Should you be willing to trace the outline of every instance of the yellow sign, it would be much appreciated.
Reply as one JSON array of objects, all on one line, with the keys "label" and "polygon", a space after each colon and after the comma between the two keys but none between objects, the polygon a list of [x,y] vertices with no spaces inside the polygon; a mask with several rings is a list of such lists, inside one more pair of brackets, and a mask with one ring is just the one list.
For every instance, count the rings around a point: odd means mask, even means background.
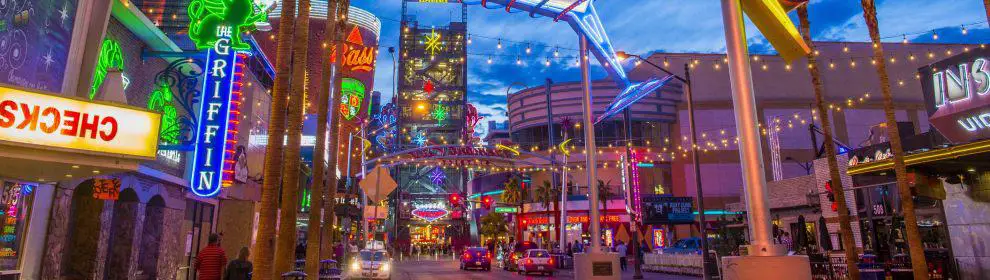
[{"label": "yellow sign", "polygon": [[810,52],[810,48],[803,39],[790,19],[787,15],[787,11],[781,3],[777,0],[745,0],[741,1],[744,12],[773,46],[784,60],[788,62],[804,56]]},{"label": "yellow sign", "polygon": [[161,114],[115,105],[103,104],[44,94],[35,93],[6,87],[0,87],[0,142],[4,141],[39,146],[62,148],[153,159],[156,155]]}]

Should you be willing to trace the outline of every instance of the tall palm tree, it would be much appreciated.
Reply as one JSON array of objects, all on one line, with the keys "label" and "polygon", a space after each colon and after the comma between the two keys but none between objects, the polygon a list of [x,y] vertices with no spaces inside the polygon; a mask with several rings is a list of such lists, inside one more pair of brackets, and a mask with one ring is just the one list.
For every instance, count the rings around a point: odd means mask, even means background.
[{"label": "tall palm tree", "polygon": [[[341,239],[335,236],[334,224],[336,226],[335,202],[337,187],[337,178],[336,173],[338,160],[339,126],[339,114],[329,112],[329,130],[327,158],[328,166],[328,173],[332,174],[328,180],[330,182],[326,200],[326,206],[330,215],[326,218],[329,225],[324,228],[325,234],[330,240],[321,243],[322,250],[321,259],[330,259],[334,242]],[[323,42],[335,47],[329,49],[333,52],[342,52],[339,44],[342,40],[345,21],[339,20],[342,14],[345,19],[348,12],[350,0],[332,0],[328,4],[328,15],[330,10],[336,10],[332,18],[328,17],[326,21]],[[330,107],[331,111],[340,106],[340,101],[336,94],[340,91],[341,75],[333,74],[334,70],[340,68],[340,59],[333,61],[324,58],[322,67],[321,92],[331,92],[331,87],[334,94],[329,96]]]},{"label": "tall palm tree", "polygon": [[985,0],[982,2],[984,2],[986,13],[987,19],[989,23],[990,21],[990,0]]},{"label": "tall palm tree", "polygon": [[481,227],[480,232],[483,236],[487,236],[490,238],[495,239],[499,236],[504,235],[508,233],[507,224],[502,214],[492,211],[486,215],[481,218]]},{"label": "tall palm tree", "polygon": [[[554,221],[550,221],[550,212],[549,214],[550,207],[554,202],[559,200],[559,196],[553,196],[553,189],[554,189],[549,181],[544,180],[542,185],[535,189],[534,197],[536,201],[540,204],[545,211],[548,222],[548,226],[554,224]],[[552,230],[548,235],[552,235]]]},{"label": "tall palm tree", "polygon": [[881,85],[888,136],[894,160],[894,169],[903,216],[914,278],[915,279],[925,280],[929,279],[925,256],[918,228],[913,197],[908,180],[903,148],[896,120],[892,95],[881,42],[876,9],[874,0],[861,0],[864,18],[867,25],[873,46],[873,59],[877,62],[876,69]]},{"label": "tall palm tree", "polygon": [[304,106],[306,98],[307,77],[306,78],[309,31],[310,0],[298,0],[298,13],[295,23],[295,30],[293,34],[293,45],[291,93],[288,99],[286,131],[287,138],[283,166],[281,217],[276,245],[274,271],[273,277],[278,277],[282,274],[292,270],[295,259],[295,251],[297,236],[296,218],[298,213],[301,136]]},{"label": "tall palm tree", "polygon": [[832,131],[824,98],[824,91],[816,56],[813,51],[815,47],[810,34],[810,24],[808,17],[807,5],[803,5],[797,9],[803,38],[813,50],[806,55],[808,62],[812,67],[808,68],[812,79],[817,116],[821,123],[825,139],[824,143],[829,169],[833,195],[837,198],[836,203],[839,217],[840,231],[845,250],[846,262],[848,268],[849,279],[858,280],[860,275],[856,264],[857,254],[851,226],[849,212],[844,194],[842,181],[839,173],[837,156]]},{"label": "tall palm tree", "polygon": [[598,180],[598,186],[597,184],[598,192],[598,199],[602,205],[602,212],[600,216],[606,215],[608,208],[608,199],[613,195],[610,190],[608,186],[610,184],[610,180],[607,182],[602,180]]},{"label": "tall palm tree", "polygon": [[[329,111],[329,92],[328,87],[318,93],[317,102],[317,116],[316,143],[321,143],[315,146],[313,154],[314,172],[311,187],[311,204],[308,224],[306,262],[305,271],[310,279],[318,279],[319,273],[319,262],[321,258],[321,252],[325,250],[321,245],[330,241],[321,239],[322,227],[324,223],[323,210],[324,201],[323,191],[328,185],[336,187],[336,180],[327,180],[325,174],[327,170],[324,165],[327,139],[326,140],[327,123]],[[330,0],[327,4],[327,21],[328,25],[336,20],[337,0]],[[323,39],[327,41],[332,28],[327,28]],[[325,181],[334,182],[331,184],[324,183]],[[328,246],[326,251],[330,251]]]},{"label": "tall palm tree", "polygon": [[254,260],[254,275],[260,280],[272,279],[273,243],[276,226],[276,216],[279,184],[281,180],[281,165],[283,150],[283,140],[285,133],[285,124],[286,98],[289,87],[291,67],[290,63],[291,59],[293,28],[289,28],[289,23],[295,22],[295,0],[281,0],[282,12],[279,23],[284,23],[278,32],[276,62],[276,72],[272,94],[271,108],[268,130],[269,135],[266,148],[261,195],[261,202],[259,208],[259,223],[253,252]]},{"label": "tall palm tree", "polygon": [[504,186],[504,190],[501,195],[501,199],[505,204],[512,205],[520,205],[517,209],[517,213],[516,226],[517,227],[516,236],[517,242],[521,237],[521,229],[519,226],[519,222],[522,208],[522,204],[524,200],[522,191],[521,187],[517,178],[513,177],[508,179]]}]

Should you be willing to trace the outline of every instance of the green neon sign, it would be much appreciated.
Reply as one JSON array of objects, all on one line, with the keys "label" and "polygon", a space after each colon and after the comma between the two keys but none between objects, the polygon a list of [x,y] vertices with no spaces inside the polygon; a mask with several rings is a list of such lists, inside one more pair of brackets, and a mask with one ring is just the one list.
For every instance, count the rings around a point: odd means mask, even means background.
[{"label": "green neon sign", "polygon": [[156,90],[153,91],[149,97],[148,104],[148,109],[162,114],[162,119],[159,133],[161,142],[165,144],[179,144],[180,128],[177,113],[173,101],[173,94],[170,87],[167,84],[161,83]]},{"label": "green neon sign", "polygon": [[512,206],[514,207],[510,207],[506,206],[504,207],[495,207],[494,211],[497,213],[518,213],[518,207]]},{"label": "green neon sign", "polygon": [[341,86],[341,101],[339,109],[341,114],[346,120],[350,120],[354,118],[360,110],[364,97],[365,99],[366,86],[359,80],[351,78],[343,78]]},{"label": "green neon sign", "polygon": [[121,71],[125,71],[121,45],[117,42],[108,38],[103,41],[94,72],[93,82],[88,96],[91,100],[93,99],[105,80],[110,68],[116,68]]},{"label": "green neon sign", "polygon": [[267,19],[267,12],[252,0],[191,0],[187,9],[190,20],[189,31],[189,37],[199,49],[207,49],[213,47],[215,42],[219,40],[217,33],[219,28],[226,26],[232,27],[230,38],[230,48],[238,50],[247,50],[251,47],[242,40],[241,33],[256,30],[256,23],[263,22]]},{"label": "green neon sign", "polygon": [[448,107],[443,105],[439,103],[435,105],[432,112],[432,116],[437,120],[438,125],[442,125],[443,121],[447,119],[448,115],[449,109]]}]

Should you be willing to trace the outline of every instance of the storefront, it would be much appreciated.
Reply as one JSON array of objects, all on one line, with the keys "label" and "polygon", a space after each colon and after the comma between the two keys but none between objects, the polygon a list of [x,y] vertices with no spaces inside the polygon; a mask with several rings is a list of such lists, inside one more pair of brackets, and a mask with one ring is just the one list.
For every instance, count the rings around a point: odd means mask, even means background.
[{"label": "storefront", "polygon": [[[523,214],[520,220],[523,233],[522,240],[545,244],[556,243],[559,239],[558,221],[555,212],[529,212]],[[602,238],[606,246],[611,247],[619,241],[628,243],[630,239],[629,218],[626,213],[616,210],[610,210],[607,214],[603,212],[599,218]],[[588,211],[568,211],[566,234],[569,243],[579,240],[586,243],[590,242],[590,222]]]},{"label": "storefront", "polygon": [[[990,241],[986,229],[990,223],[985,211],[990,208],[987,202],[990,170],[987,159],[990,154],[990,86],[989,50],[978,48],[919,69],[930,123],[933,129],[923,134],[902,137],[910,187],[914,195],[915,213],[926,257],[933,274],[962,279],[977,279],[990,273],[990,255],[971,247]],[[896,259],[906,254],[907,248],[900,201],[892,170],[892,156],[887,142],[854,150],[850,153],[848,173],[853,177],[857,205],[865,251],[872,252],[882,259]]]}]

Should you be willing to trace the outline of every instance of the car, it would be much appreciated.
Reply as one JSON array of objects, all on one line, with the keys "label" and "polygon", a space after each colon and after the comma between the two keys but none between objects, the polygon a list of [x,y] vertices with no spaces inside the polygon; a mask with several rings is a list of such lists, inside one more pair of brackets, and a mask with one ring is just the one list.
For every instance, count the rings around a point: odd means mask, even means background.
[{"label": "car", "polygon": [[465,250],[461,257],[460,262],[460,270],[466,270],[476,268],[488,271],[491,269],[492,255],[487,248],[481,247],[470,247]]},{"label": "car", "polygon": [[522,242],[516,243],[512,246],[512,250],[509,252],[507,257],[503,256],[502,265],[504,270],[511,271],[515,271],[517,267],[517,260],[523,257],[524,253],[528,250],[533,249],[538,249],[538,244],[528,241],[524,241]]},{"label": "car", "polygon": [[701,240],[699,237],[690,237],[676,241],[673,245],[663,249],[663,254],[701,254],[701,248],[700,244]]},{"label": "car", "polygon": [[361,250],[356,258],[349,264],[349,279],[353,279],[357,278],[364,279],[391,279],[390,275],[391,269],[391,261],[386,252],[381,250],[369,250]]},{"label": "car", "polygon": [[542,274],[546,274],[553,276],[556,266],[548,250],[543,249],[530,249],[525,251],[523,257],[517,260],[517,274],[524,275],[535,272]]}]

